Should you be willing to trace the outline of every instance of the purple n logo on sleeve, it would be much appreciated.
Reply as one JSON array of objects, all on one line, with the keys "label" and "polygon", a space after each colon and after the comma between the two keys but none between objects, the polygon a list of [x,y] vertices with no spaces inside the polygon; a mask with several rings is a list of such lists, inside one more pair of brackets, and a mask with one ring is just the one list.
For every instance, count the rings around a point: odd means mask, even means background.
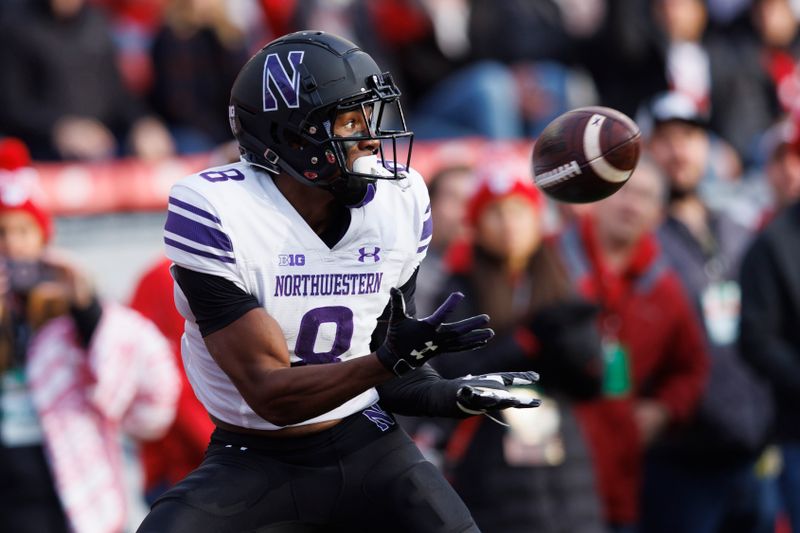
[{"label": "purple n logo on sleeve", "polygon": [[387,431],[391,427],[395,425],[395,420],[391,415],[379,407],[378,404],[374,404],[362,411],[362,414],[372,422],[383,432]]}]

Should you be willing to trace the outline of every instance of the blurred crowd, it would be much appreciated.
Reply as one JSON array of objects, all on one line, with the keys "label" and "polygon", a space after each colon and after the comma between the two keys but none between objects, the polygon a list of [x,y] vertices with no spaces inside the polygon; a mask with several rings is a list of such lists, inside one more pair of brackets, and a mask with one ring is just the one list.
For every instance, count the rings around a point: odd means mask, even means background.
[{"label": "blurred crowd", "polygon": [[796,60],[800,47],[796,1],[790,0],[518,0],[228,0],[6,0],[0,4],[0,64],[4,73],[0,94],[0,133],[23,138],[35,158],[94,160],[129,155],[150,158],[208,150],[230,140],[226,109],[230,83],[246,59],[272,38],[297,29],[318,28],[349,38],[369,51],[395,77],[404,94],[404,105],[419,139],[479,136],[495,139],[535,137],[549,120],[568,108],[591,103],[610,106],[642,121],[650,99],[664,90],[677,90],[691,99],[707,117],[715,148],[715,172],[722,178],[736,178],[765,163],[764,135],[780,117],[798,115]]},{"label": "blurred crowd", "polygon": [[[429,180],[434,234],[418,278],[417,303],[421,316],[453,289],[467,294],[464,316],[487,312],[497,337],[477,354],[441,357],[436,369],[446,377],[506,370],[537,370],[542,407],[456,421],[403,420],[421,448],[447,474],[483,531],[557,533],[800,533],[800,1],[786,0],[5,0],[0,3],[0,257],[0,456],[0,531],[108,533],[129,529],[122,467],[130,441],[145,475],[140,497],[150,501],[190,471],[202,457],[212,426],[185,379],[179,352],[182,321],[173,306],[169,264],[163,260],[144,273],[126,305],[104,301],[77,263],[52,248],[52,218],[37,201],[31,161],[105,161],[128,156],[151,160],[215,150],[235,160],[227,114],[229,87],[247,58],[272,38],[297,29],[323,29],[356,41],[392,73],[401,88],[409,126],[423,142],[472,137],[491,141],[476,162],[447,162]],[[644,153],[630,181],[616,194],[595,204],[559,205],[541,194],[530,179],[530,161],[503,143],[535,138],[552,117],[579,105],[609,105],[633,117],[642,128]]]}]

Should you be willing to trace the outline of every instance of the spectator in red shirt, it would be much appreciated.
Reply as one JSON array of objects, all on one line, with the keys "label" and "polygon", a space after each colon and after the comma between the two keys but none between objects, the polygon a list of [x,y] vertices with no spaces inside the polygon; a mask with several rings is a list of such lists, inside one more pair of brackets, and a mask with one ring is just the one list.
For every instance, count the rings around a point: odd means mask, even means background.
[{"label": "spectator in red shirt", "polygon": [[690,418],[706,381],[708,362],[703,338],[696,317],[676,273],[669,268],[661,255],[653,232],[661,218],[665,192],[663,184],[650,163],[644,161],[624,189],[596,205],[591,214],[561,236],[560,246],[571,277],[582,293],[601,305],[600,321],[604,347],[603,398],[585,402],[578,406],[578,415],[591,445],[607,523],[613,532],[633,531],[637,524],[643,453],[665,430]]},{"label": "spectator in red shirt", "polygon": [[131,307],[153,321],[170,342],[181,375],[182,389],[178,400],[177,415],[171,427],[161,439],[142,443],[141,454],[145,478],[146,499],[151,502],[162,492],[179,481],[200,464],[214,427],[201,403],[196,398],[184,372],[180,354],[180,344],[185,322],[173,305],[173,282],[169,271],[170,261],[162,259],[143,274],[134,292]]}]

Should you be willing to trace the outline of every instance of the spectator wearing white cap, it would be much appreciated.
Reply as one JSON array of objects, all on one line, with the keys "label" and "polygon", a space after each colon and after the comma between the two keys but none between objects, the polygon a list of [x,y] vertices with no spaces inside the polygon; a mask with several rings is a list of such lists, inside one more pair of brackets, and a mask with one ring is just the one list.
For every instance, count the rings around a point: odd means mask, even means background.
[{"label": "spectator wearing white cap", "polygon": [[[676,91],[657,94],[639,120],[645,135],[650,141],[648,148],[659,166],[669,166],[663,170],[671,178],[670,183],[697,191],[698,195],[712,208],[725,211],[728,215],[742,225],[752,227],[758,215],[764,194],[756,180],[744,179],[742,161],[731,145],[711,129],[710,115],[688,96]],[[670,195],[678,190],[671,184]]]}]

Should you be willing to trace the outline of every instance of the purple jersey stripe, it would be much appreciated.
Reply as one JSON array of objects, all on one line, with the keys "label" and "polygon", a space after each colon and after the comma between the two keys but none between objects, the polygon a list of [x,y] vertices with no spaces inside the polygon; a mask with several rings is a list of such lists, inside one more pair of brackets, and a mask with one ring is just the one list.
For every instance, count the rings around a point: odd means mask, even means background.
[{"label": "purple jersey stripe", "polygon": [[418,254],[424,251],[428,248],[429,245],[427,244],[423,246],[422,246],[417,249],[416,253],[418,253]]},{"label": "purple jersey stripe", "polygon": [[191,212],[197,215],[217,223],[221,223],[220,219],[212,214],[197,207],[172,197],[169,197],[169,204],[171,204]]},{"label": "purple jersey stripe", "polygon": [[426,214],[430,212],[431,210],[431,206],[429,203],[425,211]]},{"label": "purple jersey stripe", "polygon": [[165,226],[165,230],[195,242],[201,244],[229,252],[233,251],[232,244],[227,234],[217,229],[206,226],[201,223],[183,216],[169,210]]},{"label": "purple jersey stripe", "polygon": [[424,221],[422,230],[420,238],[420,242],[432,236],[432,218],[429,217],[428,219]]},{"label": "purple jersey stripe", "polygon": [[164,242],[168,245],[192,254],[217,260],[227,263],[234,263],[236,262],[234,258],[224,256],[220,256],[201,250],[196,249],[165,237]]}]

